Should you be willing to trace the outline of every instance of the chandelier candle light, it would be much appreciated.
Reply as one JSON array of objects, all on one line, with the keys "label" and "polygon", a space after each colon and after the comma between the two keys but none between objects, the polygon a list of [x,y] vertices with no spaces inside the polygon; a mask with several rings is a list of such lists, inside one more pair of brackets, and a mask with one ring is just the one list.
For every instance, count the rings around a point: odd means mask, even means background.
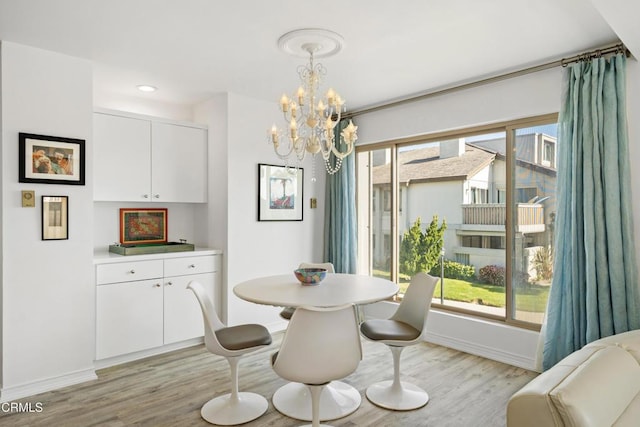
[{"label": "chandelier candle light", "polygon": [[[283,94],[280,100],[280,107],[288,129],[285,133],[274,124],[270,132],[270,140],[277,156],[287,163],[295,157],[296,167],[303,161],[307,152],[313,155],[320,153],[323,158],[327,172],[333,175],[339,170],[345,157],[352,153],[357,139],[357,128],[352,121],[341,131],[340,138],[347,148],[342,152],[337,147],[334,129],[340,121],[344,108],[345,101],[331,87],[323,99],[319,94],[319,87],[326,70],[322,64],[314,62],[314,56],[326,57],[334,54],[341,49],[342,38],[337,34],[329,31],[316,29],[295,30],[279,38],[280,48],[290,53],[307,53],[309,57],[309,64],[298,68],[301,85],[292,97]],[[293,48],[292,42],[303,40],[295,52]],[[334,167],[330,160],[332,153],[336,159]]]}]

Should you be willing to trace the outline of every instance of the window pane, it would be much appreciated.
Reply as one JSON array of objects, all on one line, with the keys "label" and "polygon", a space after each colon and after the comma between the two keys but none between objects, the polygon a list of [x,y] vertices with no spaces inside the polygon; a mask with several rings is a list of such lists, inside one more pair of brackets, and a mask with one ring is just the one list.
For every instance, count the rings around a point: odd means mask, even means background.
[{"label": "window pane", "polygon": [[391,148],[357,152],[359,249],[358,272],[396,280],[400,286],[400,299],[414,274],[421,270],[443,278],[434,295],[434,302],[442,307],[474,312],[482,316],[535,324],[542,323],[553,272],[553,233],[555,217],[555,189],[557,152],[556,141],[556,123],[528,128],[504,127],[505,131],[404,145],[399,144]]},{"label": "window pane", "polygon": [[[400,241],[399,267],[400,279],[406,281],[417,271],[424,270],[438,276],[443,275],[442,288],[444,294],[441,299],[440,286],[436,290],[434,302],[486,314],[505,316],[504,268],[505,264],[505,205],[499,194],[500,190],[504,191],[506,170],[504,156],[505,132],[401,147],[398,152],[398,186],[403,192],[403,210],[398,222]],[[442,247],[435,238],[444,221],[445,225]],[[480,276],[480,271],[489,271],[493,273]],[[441,263],[444,254],[444,269]]]},{"label": "window pane", "polygon": [[390,160],[391,156],[391,149],[387,148],[370,151],[365,151],[357,153],[358,235],[358,273],[391,279],[391,230],[392,212]]},{"label": "window pane", "polygon": [[516,133],[515,142],[516,161],[515,178],[516,206],[514,218],[515,233],[513,279],[513,308],[512,317],[518,320],[541,324],[543,319],[550,285],[553,274],[553,236],[556,206],[555,188],[556,182],[556,171],[555,167],[557,124],[518,129]]}]

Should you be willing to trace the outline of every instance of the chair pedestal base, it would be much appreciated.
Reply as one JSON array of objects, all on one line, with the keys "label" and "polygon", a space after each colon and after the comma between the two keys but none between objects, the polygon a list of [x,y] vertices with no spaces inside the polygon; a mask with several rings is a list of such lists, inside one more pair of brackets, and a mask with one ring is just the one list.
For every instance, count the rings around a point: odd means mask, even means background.
[{"label": "chair pedestal base", "polygon": [[[321,421],[332,420],[344,417],[354,412],[361,405],[361,397],[359,392],[353,387],[341,381],[332,381],[323,388],[320,398],[320,405],[319,413]],[[291,382],[279,388],[274,394],[272,398],[272,402],[276,410],[285,415],[292,418],[304,421],[312,421],[311,394],[308,387],[304,384]]]},{"label": "chair pedestal base", "polygon": [[399,384],[389,381],[384,381],[372,385],[366,389],[366,397],[372,403],[382,408],[401,411],[417,409],[427,404],[429,397],[425,391],[418,387],[410,383],[403,382]]},{"label": "chair pedestal base", "polygon": [[239,392],[237,400],[232,400],[230,394],[217,397],[207,402],[201,409],[201,415],[203,419],[210,423],[218,425],[234,425],[246,423],[257,418],[266,412],[268,408],[268,401],[262,396],[255,393],[243,392]]}]

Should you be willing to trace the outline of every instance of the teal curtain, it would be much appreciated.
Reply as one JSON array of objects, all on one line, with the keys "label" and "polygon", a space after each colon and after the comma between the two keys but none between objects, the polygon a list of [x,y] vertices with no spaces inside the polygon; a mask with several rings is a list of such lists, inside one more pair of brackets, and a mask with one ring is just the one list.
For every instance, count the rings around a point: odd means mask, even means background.
[{"label": "teal curtain", "polygon": [[[357,262],[357,236],[355,174],[355,153],[352,154],[343,159],[341,168],[333,175],[327,174],[325,201],[324,252],[325,261],[332,262],[337,273],[356,273]],[[349,120],[342,120],[335,128],[335,140],[340,151],[344,151],[347,146],[340,141],[340,133],[348,124]],[[332,155],[331,161],[335,164],[335,160]]]},{"label": "teal curtain", "polygon": [[554,276],[548,303],[543,355],[543,369],[548,369],[570,353],[599,338],[640,328],[640,306],[633,232],[625,93],[625,55],[619,54],[609,59],[601,58],[580,62],[565,69],[562,104],[559,119],[558,156],[556,254],[554,262]]}]

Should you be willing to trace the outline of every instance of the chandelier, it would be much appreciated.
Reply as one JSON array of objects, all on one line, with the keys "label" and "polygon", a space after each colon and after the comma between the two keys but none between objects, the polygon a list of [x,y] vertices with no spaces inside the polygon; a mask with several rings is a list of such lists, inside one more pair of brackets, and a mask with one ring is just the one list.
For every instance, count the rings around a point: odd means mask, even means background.
[{"label": "chandelier", "polygon": [[[352,121],[341,131],[336,141],[335,127],[341,122],[345,102],[337,92],[330,88],[323,97],[320,93],[320,86],[327,69],[321,64],[314,62],[314,57],[322,55],[324,57],[335,54],[341,47],[342,38],[337,34],[326,30],[312,29],[291,31],[279,39],[279,46],[290,53],[305,53],[309,58],[309,64],[297,67],[301,84],[292,96],[282,95],[279,105],[287,127],[280,129],[274,124],[270,131],[269,141],[273,146],[276,155],[288,165],[293,160],[297,165],[304,160],[307,153],[313,155],[320,154],[324,161],[328,174],[334,174],[340,169],[343,159],[352,153],[357,139],[357,128]],[[338,142],[342,142],[343,150],[339,149]],[[298,45],[291,44],[298,41],[303,41]],[[330,161],[333,155],[335,162]]]}]

